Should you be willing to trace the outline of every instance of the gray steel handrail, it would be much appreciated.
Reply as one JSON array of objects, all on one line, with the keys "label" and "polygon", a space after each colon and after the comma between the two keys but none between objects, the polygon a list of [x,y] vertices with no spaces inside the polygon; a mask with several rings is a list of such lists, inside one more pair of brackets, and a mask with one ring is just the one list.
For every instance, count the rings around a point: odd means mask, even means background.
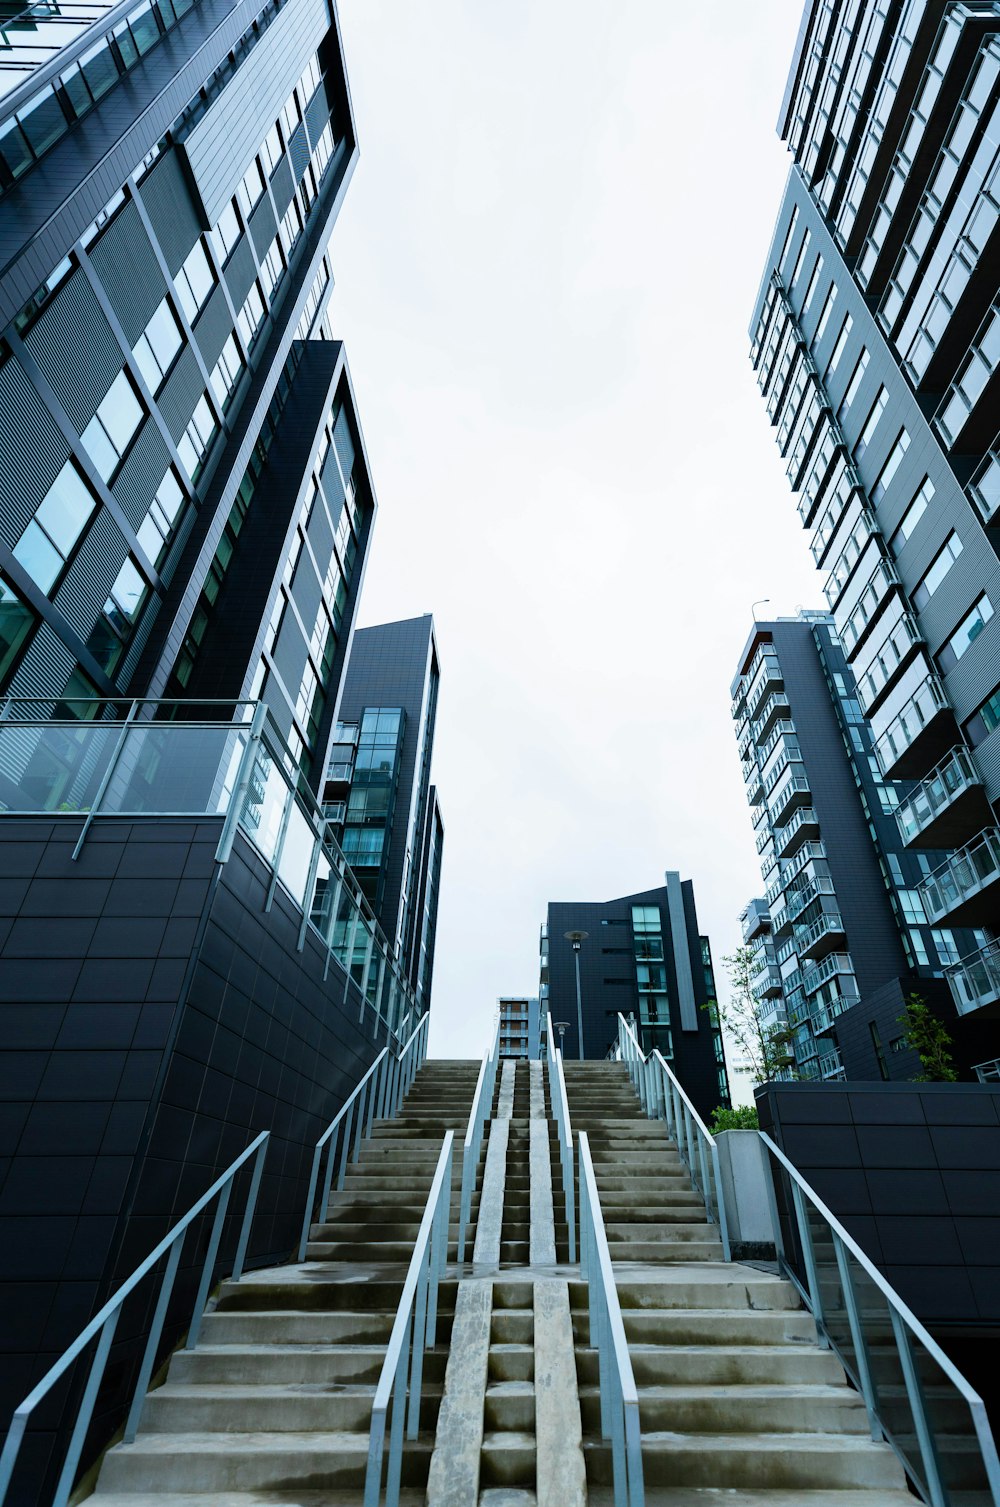
[{"label": "gray steel handrail", "polygon": [[270,1132],[264,1130],[207,1190],[120,1287],[15,1410],[0,1459],[0,1507],[4,1503],[31,1413],[96,1335],[98,1342],[51,1507],[66,1507],[73,1486],[123,1304],[165,1253],[170,1252],[161,1278],[158,1298],[124,1428],[124,1441],[127,1445],[135,1440],[182,1251],[184,1237],[191,1224],[214,1199],[218,1198],[184,1349],[194,1349],[211,1288],[226,1213],[235,1175],[251,1158],[255,1159],[231,1277],[236,1282],[242,1276]]},{"label": "gray steel handrail", "polygon": [[343,1191],[348,1162],[357,1163],[363,1140],[370,1136],[374,1119],[393,1119],[398,1115],[403,1099],[426,1056],[429,1015],[425,1013],[397,1057],[384,1047],[315,1145],[297,1255],[298,1262],[305,1262],[310,1228],[317,1207],[316,1196],[324,1147],[327,1148],[326,1166],[318,1208],[324,1215],[329,1203],[338,1143],[340,1152],[336,1189]]},{"label": "gray steel handrail", "polygon": [[480,1069],[463,1146],[462,1175],[457,1243],[457,1262],[463,1262],[465,1258],[466,1231],[471,1215],[471,1201],[478,1171],[479,1158],[486,1121],[490,1118],[499,1059],[499,1039],[500,1023],[498,1019],[491,1045],[484,1055]]},{"label": "gray steel handrail", "polygon": [[624,1062],[648,1117],[663,1118],[695,1186],[704,1199],[709,1220],[718,1225],[724,1260],[732,1260],[717,1144],[676,1075],[656,1048],[647,1059],[630,1024],[619,1012],[618,1058]]},{"label": "gray steel handrail", "polygon": [[[969,1409],[994,1507],[1000,1507],[1000,1459],[983,1400],[791,1161],[764,1131],[757,1132],[767,1151],[791,1179],[792,1203],[807,1279],[804,1287],[786,1257],[773,1181],[768,1179],[771,1217],[779,1265],[797,1288],[813,1318],[821,1343],[834,1349],[864,1398],[873,1439],[884,1438],[895,1450],[912,1481],[912,1468],[878,1413],[877,1386],[873,1383],[868,1350],[847,1253],[855,1259],[888,1304],[892,1329],[923,1466],[927,1476],[926,1493],[932,1507],[949,1507],[950,1495],[942,1477],[910,1341],[911,1336],[921,1344],[962,1397]],[[805,1205],[806,1199],[830,1230],[851,1336],[854,1357],[845,1357],[826,1325],[814,1245]]]},{"label": "gray steel handrail", "polygon": [[557,1126],[568,1237],[568,1258],[571,1263],[576,1262],[575,1211],[575,1179],[573,1134],[564,1074],[562,1050],[555,1048],[551,1014],[546,1014],[550,1101]]},{"label": "gray steel handrail", "polygon": [[363,1507],[379,1507],[389,1406],[392,1411],[384,1507],[398,1507],[404,1435],[411,1440],[418,1437],[424,1351],[436,1343],[437,1289],[446,1267],[451,1201],[453,1130],[446,1131],[400,1299],[373,1402]]},{"label": "gray steel handrail", "polygon": [[644,1507],[644,1488],[639,1401],[621,1313],[587,1133],[581,1130],[578,1136],[580,1168],[580,1244],[582,1273],[587,1284],[590,1344],[598,1353],[602,1437],[611,1441],[615,1507]]}]

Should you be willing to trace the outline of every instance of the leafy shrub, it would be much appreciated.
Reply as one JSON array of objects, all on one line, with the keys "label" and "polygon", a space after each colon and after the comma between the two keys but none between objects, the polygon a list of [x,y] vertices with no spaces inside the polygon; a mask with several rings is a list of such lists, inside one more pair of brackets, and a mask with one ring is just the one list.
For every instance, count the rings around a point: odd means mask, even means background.
[{"label": "leafy shrub", "polygon": [[732,1130],[759,1130],[758,1112],[755,1106],[742,1106],[735,1108],[727,1108],[719,1106],[713,1111],[711,1129],[715,1133]]}]

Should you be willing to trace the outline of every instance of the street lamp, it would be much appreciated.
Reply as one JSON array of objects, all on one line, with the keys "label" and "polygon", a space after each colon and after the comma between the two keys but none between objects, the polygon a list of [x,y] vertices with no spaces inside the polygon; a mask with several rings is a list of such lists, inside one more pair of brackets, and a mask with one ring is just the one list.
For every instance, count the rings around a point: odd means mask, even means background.
[{"label": "street lamp", "polygon": [[755,610],[758,605],[762,605],[769,604],[770,599],[759,599],[752,604],[751,611],[752,617],[756,622],[756,615]]},{"label": "street lamp", "polygon": [[563,1056],[564,1039],[566,1030],[568,1029],[570,1022],[558,1021],[553,1023],[559,1037],[559,1052]]},{"label": "street lamp", "polygon": [[573,948],[575,967],[578,1032],[578,1056],[583,1061],[584,1055],[583,1025],[580,968],[580,959],[581,943],[588,938],[588,932],[581,930],[571,930],[564,934],[566,940],[570,941]]}]

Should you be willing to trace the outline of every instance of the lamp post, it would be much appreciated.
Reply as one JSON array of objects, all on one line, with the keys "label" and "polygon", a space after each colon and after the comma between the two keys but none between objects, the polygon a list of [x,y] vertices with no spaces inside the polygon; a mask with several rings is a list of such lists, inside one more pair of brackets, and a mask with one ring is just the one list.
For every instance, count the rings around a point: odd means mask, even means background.
[{"label": "lamp post", "polygon": [[584,1055],[583,1025],[580,968],[580,958],[581,944],[590,935],[584,930],[571,930],[564,934],[566,940],[570,941],[574,955],[576,987],[578,1035],[578,1056],[583,1061]]},{"label": "lamp post", "polygon": [[756,615],[755,610],[758,605],[762,605],[769,604],[770,599],[759,599],[752,604],[751,612],[755,622],[756,620]]},{"label": "lamp post", "polygon": [[559,1049],[560,1055],[564,1055],[564,1041],[565,1033],[569,1026],[569,1022],[561,1021],[556,1021],[554,1025],[559,1038]]}]

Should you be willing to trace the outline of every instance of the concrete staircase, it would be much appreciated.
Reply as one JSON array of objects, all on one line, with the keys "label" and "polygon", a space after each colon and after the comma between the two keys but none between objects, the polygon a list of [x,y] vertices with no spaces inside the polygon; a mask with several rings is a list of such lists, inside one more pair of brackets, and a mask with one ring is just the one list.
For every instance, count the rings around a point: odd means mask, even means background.
[{"label": "concrete staircase", "polygon": [[[372,1398],[446,1127],[464,1136],[479,1069],[479,1062],[427,1062],[419,1072],[396,1121],[376,1123],[357,1164],[348,1168],[343,1191],[333,1193],[325,1219],[313,1226],[305,1264],[271,1268],[222,1285],[213,1311],[206,1315],[198,1348],[173,1354],[164,1384],[150,1392],[135,1443],[110,1448],[101,1467],[94,1496],[118,1507],[265,1507],[359,1503],[367,1457]],[[412,1503],[422,1502],[445,1368],[456,1289],[454,1282],[441,1286],[437,1347],[426,1355],[421,1437],[406,1448],[402,1475]],[[452,1261],[461,1174],[460,1152],[452,1164]]]},{"label": "concrete staircase", "polygon": [[[814,1326],[790,1282],[746,1266],[723,1263],[720,1240],[662,1122],[647,1120],[622,1064],[566,1062],[565,1075],[573,1130],[588,1133],[632,1365],[639,1393],[647,1507],[703,1507],[723,1501],[735,1507],[913,1507],[901,1468],[889,1447],[870,1439],[865,1409],[834,1355],[817,1345]],[[601,1438],[597,1354],[589,1345],[586,1287],[571,1285],[589,1500],[601,1507],[613,1501],[611,1447]]]}]

